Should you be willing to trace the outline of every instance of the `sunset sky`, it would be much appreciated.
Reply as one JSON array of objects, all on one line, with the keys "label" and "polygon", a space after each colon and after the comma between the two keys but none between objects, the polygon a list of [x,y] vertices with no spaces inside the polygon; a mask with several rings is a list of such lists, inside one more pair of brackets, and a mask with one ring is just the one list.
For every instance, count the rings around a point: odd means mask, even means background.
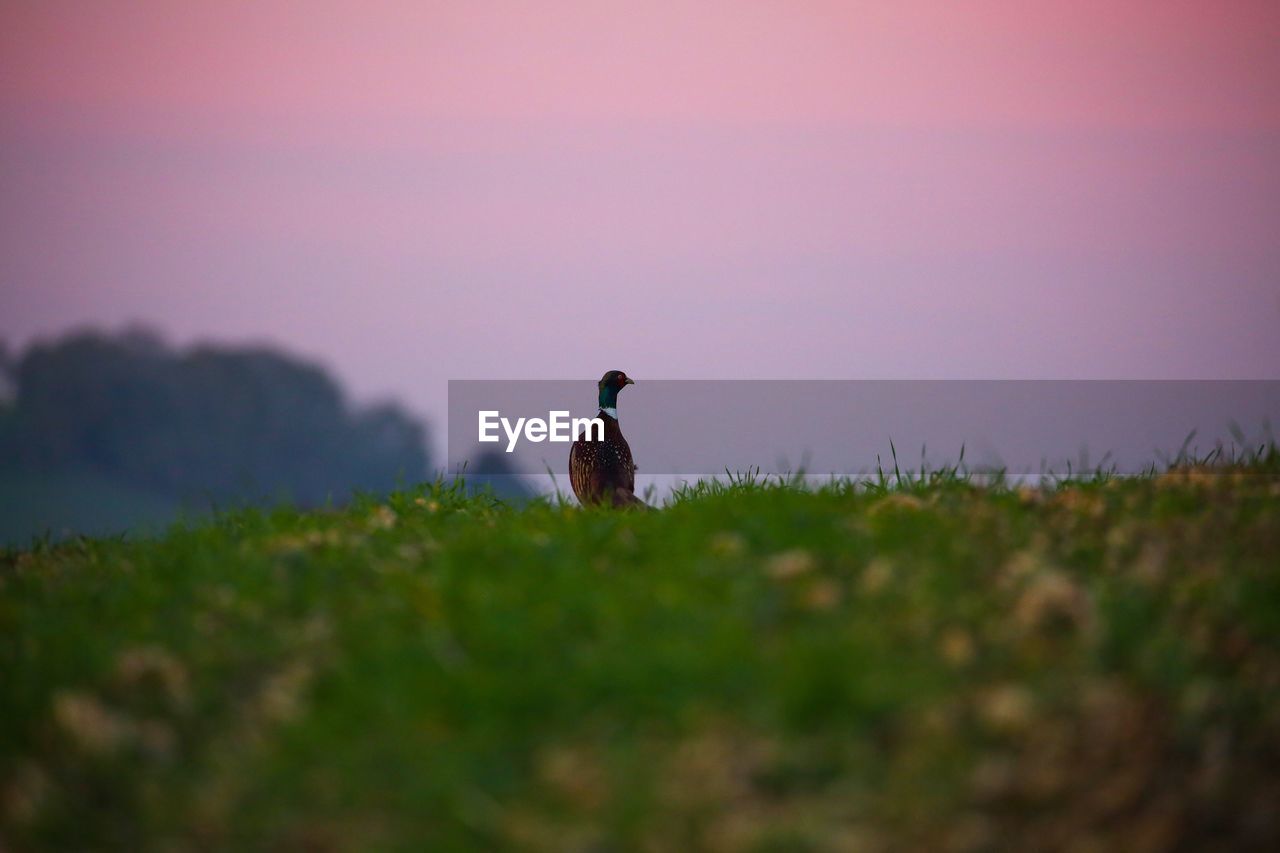
[{"label": "sunset sky", "polygon": [[1280,2],[713,2],[85,3],[55,1],[0,4],[0,335],[13,347],[83,325],[153,324],[175,341],[267,341],[326,363],[360,399],[397,397],[441,427],[447,378],[594,378],[613,367],[639,378],[1280,377]]}]

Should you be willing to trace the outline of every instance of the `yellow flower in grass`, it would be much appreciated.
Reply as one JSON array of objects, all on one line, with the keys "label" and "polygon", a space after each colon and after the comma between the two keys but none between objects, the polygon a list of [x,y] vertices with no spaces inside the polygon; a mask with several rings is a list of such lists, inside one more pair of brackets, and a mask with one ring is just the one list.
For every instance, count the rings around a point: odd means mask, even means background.
[{"label": "yellow flower in grass", "polygon": [[98,698],[88,693],[63,690],[54,695],[52,712],[54,720],[86,753],[105,754],[117,750],[132,735],[132,728],[124,718],[104,705]]},{"label": "yellow flower in grass", "polygon": [[746,552],[746,542],[740,534],[730,531],[721,531],[712,537],[709,544],[709,549],[713,555],[728,558],[739,556]]},{"label": "yellow flower in grass", "polygon": [[878,557],[871,560],[861,575],[860,587],[863,593],[873,595],[877,593],[890,583],[894,575],[894,567],[888,559],[882,557]]},{"label": "yellow flower in grass", "polygon": [[912,495],[901,493],[894,493],[880,499],[873,504],[868,511],[869,515],[874,518],[886,513],[895,511],[912,512],[922,509],[925,505],[919,498]]},{"label": "yellow flower in grass", "polygon": [[769,575],[778,580],[788,580],[811,572],[818,565],[812,554],[806,550],[797,548],[776,554],[768,560],[766,569]]},{"label": "yellow flower in grass", "polygon": [[394,527],[398,519],[398,517],[394,510],[389,507],[381,504],[372,511],[368,520],[368,525],[371,530],[389,530]]},{"label": "yellow flower in grass", "polygon": [[975,655],[975,645],[970,633],[962,629],[954,628],[944,632],[939,642],[939,651],[944,660],[950,664],[957,667],[966,665],[972,661]]},{"label": "yellow flower in grass", "polygon": [[1012,684],[1003,684],[990,688],[980,695],[977,704],[978,715],[982,722],[994,731],[1005,733],[1015,733],[1025,730],[1032,723],[1035,705],[1033,695],[1025,688]]}]

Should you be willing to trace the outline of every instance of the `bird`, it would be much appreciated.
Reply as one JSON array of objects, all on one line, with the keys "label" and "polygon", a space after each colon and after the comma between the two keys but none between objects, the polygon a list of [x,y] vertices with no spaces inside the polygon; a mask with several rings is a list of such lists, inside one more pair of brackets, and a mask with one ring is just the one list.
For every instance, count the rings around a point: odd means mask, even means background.
[{"label": "bird", "polygon": [[604,374],[598,384],[599,417],[604,423],[603,440],[588,440],[595,434],[590,427],[575,439],[570,449],[569,462],[570,482],[575,495],[583,506],[605,506],[639,508],[649,507],[634,494],[635,466],[629,445],[620,429],[617,413],[617,395],[623,387],[635,384],[623,371],[611,370]]}]

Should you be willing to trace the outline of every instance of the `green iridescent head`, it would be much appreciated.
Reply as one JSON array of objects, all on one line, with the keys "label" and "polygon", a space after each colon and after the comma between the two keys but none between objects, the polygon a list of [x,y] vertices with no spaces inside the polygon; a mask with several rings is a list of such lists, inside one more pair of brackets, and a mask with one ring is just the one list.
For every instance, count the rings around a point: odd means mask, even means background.
[{"label": "green iridescent head", "polygon": [[616,409],[618,392],[627,385],[634,384],[633,380],[627,377],[623,371],[612,370],[604,374],[598,385],[599,391],[599,404],[600,408]]}]

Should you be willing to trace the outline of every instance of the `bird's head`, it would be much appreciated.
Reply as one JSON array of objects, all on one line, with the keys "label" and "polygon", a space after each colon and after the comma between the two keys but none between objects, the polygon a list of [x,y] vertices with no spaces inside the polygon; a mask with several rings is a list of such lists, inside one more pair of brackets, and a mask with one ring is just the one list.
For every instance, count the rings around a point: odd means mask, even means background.
[{"label": "bird's head", "polygon": [[623,371],[612,370],[604,374],[598,384],[599,392],[599,405],[603,408],[616,409],[618,392],[627,385],[635,384],[633,380],[626,376]]}]

